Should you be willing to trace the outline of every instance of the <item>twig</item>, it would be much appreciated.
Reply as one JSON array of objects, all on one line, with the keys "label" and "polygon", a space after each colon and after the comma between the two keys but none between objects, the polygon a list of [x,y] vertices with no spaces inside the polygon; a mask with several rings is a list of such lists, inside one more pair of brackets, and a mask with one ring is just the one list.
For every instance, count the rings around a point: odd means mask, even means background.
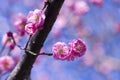
[{"label": "twig", "polygon": [[1,49],[0,51],[0,55],[1,55],[5,48],[5,44],[4,44]]},{"label": "twig", "polygon": [[43,55],[52,56],[54,54],[50,53],[43,53],[45,52],[41,53],[38,55]]}]

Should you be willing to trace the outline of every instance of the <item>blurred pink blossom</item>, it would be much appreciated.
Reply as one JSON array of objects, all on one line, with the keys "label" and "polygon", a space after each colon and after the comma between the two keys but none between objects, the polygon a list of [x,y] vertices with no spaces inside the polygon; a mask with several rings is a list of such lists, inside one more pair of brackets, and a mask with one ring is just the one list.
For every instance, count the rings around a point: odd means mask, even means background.
[{"label": "blurred pink blossom", "polygon": [[54,25],[54,26],[51,31],[55,36],[59,36],[60,32],[65,26],[66,22],[67,24],[66,19],[64,15],[60,15],[57,19]]},{"label": "blurred pink blossom", "polygon": [[12,57],[8,56],[4,56],[0,58],[0,69],[3,71],[7,71],[13,68],[15,64],[14,59],[13,61]]},{"label": "blurred pink blossom", "polygon": [[74,2],[76,1],[70,0],[66,0],[65,3],[65,5],[71,9],[75,8],[74,7]]},{"label": "blurred pink blossom", "polygon": [[[2,43],[6,46],[10,46],[9,47],[14,44],[14,43],[11,37],[10,37],[6,34],[4,34],[2,39]],[[16,43],[19,41],[19,36],[15,33],[13,33],[13,36]]]},{"label": "blurred pink blossom", "polygon": [[76,14],[80,15],[84,14],[89,11],[89,7],[87,3],[85,1],[79,0],[75,2],[74,5],[74,10]]},{"label": "blurred pink blossom", "polygon": [[103,0],[90,0],[88,1],[96,5],[101,6],[103,5]]},{"label": "blurred pink blossom", "polygon": [[87,1],[81,0],[73,0],[75,1],[71,0],[66,0],[68,1],[65,1],[66,6],[71,10],[72,10],[76,13],[74,14],[80,15],[84,14],[89,11],[90,8],[89,7],[87,3],[85,2]]},{"label": "blurred pink blossom", "polygon": [[115,65],[108,59],[109,60],[103,60],[105,61],[101,63],[99,67],[98,65],[98,70],[105,75],[107,75],[111,73]]},{"label": "blurred pink blossom", "polygon": [[26,16],[21,13],[19,13],[19,14],[15,16],[16,20],[14,23],[14,27],[15,26],[17,31],[20,36],[23,36],[25,34],[25,30],[24,30],[26,23]]},{"label": "blurred pink blossom", "polygon": [[68,56],[70,53],[69,54],[69,49],[67,45],[63,42],[58,42],[54,44],[52,48],[52,50],[54,58],[62,60],[65,60]]},{"label": "blurred pink blossom", "polygon": [[82,61],[83,59],[83,63],[87,66],[92,66],[94,64],[96,57],[92,56],[92,55],[87,53],[84,57],[83,55]]}]

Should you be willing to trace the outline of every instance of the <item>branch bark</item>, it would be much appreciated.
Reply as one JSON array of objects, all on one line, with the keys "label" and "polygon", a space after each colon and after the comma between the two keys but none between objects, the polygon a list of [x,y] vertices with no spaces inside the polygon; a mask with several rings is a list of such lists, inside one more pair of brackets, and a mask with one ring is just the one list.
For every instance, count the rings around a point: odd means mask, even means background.
[{"label": "branch bark", "polygon": [[44,29],[42,30],[37,30],[36,32],[31,38],[30,42],[28,43],[27,50],[30,50],[31,52],[38,53],[34,55],[26,51],[25,52],[25,53],[22,58],[10,74],[6,80],[24,80],[27,75],[29,75],[30,72],[32,68],[32,66],[34,63],[41,49],[42,48],[45,41],[48,35],[51,30],[54,23],[58,15],[63,3],[64,3],[64,0],[49,0],[49,3],[45,11],[46,19],[45,18]]}]

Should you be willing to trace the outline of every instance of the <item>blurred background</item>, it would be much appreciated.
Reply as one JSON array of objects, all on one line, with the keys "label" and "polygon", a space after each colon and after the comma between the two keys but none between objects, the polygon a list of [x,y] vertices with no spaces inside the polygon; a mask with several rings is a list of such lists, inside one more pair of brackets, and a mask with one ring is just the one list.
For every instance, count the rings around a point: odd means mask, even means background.
[{"label": "blurred background", "polygon": [[[42,50],[43,51],[47,52],[51,52],[51,49],[52,45],[58,41],[63,41],[67,43],[73,39],[81,38],[86,44],[87,48],[86,54],[83,56],[74,60],[75,61],[63,61],[57,60],[52,57],[48,56],[39,56],[36,61],[31,72],[31,79],[34,80],[120,80],[120,0],[65,0],[65,2],[57,19],[46,41]],[[42,9],[44,2],[44,0],[0,0],[0,50],[3,46],[2,39],[4,34],[8,31],[10,31],[18,33],[18,32],[14,24],[16,20],[15,19],[20,17],[15,17],[20,13],[25,15],[26,17],[30,10],[31,11],[32,11],[37,8]],[[22,51],[18,48],[16,46],[14,50],[12,50],[11,55],[17,63],[21,57],[24,53],[24,51]],[[24,35],[20,36],[18,35],[20,40],[17,44],[24,46],[28,39],[28,35],[25,33]],[[8,76],[11,71],[6,71],[8,72],[0,72],[0,80],[4,80]],[[9,47],[6,47],[0,57],[4,56],[5,54],[9,52]]]}]

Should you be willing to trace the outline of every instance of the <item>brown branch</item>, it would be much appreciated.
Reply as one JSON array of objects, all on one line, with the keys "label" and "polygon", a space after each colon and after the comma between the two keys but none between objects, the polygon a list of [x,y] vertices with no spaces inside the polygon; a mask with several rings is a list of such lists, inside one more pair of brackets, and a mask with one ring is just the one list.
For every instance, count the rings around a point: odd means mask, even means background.
[{"label": "brown branch", "polygon": [[38,53],[35,55],[30,54],[27,50],[25,53],[22,58],[11,73],[10,74],[7,79],[8,80],[24,80],[25,77],[28,76],[32,68],[32,66],[34,63],[37,57],[38,56],[41,49],[42,48],[45,41],[48,35],[51,30],[54,23],[58,15],[62,5],[64,1],[65,0],[49,0],[49,3],[45,11],[46,19],[45,18],[44,29],[42,30],[37,30],[35,34],[32,36],[30,41],[27,47],[27,49],[31,51],[31,52]]}]

